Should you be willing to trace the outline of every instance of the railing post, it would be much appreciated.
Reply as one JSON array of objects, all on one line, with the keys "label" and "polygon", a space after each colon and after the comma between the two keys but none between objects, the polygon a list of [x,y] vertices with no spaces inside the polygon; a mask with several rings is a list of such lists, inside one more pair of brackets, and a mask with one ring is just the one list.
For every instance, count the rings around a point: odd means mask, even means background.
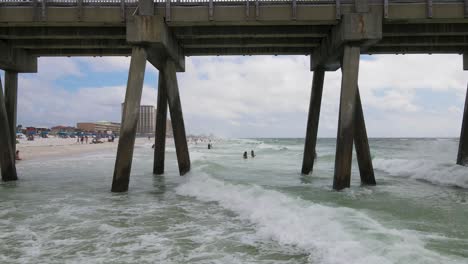
[{"label": "railing post", "polygon": [[77,0],[77,15],[78,21],[82,22],[83,10],[83,0]]},{"label": "railing post", "polygon": [[297,3],[297,1],[296,0],[292,0],[292,19],[295,20],[296,20]]},{"label": "railing post", "polygon": [[467,18],[468,18],[468,0],[465,0],[464,3],[464,17]]},{"label": "railing post", "polygon": [[41,19],[42,21],[46,21],[47,12],[46,11],[46,7],[47,9],[46,4],[47,0],[42,0],[41,3]]},{"label": "railing post", "polygon": [[[250,0],[247,0],[246,3],[246,10],[245,12],[246,18],[249,18],[250,12]],[[465,0],[467,1],[468,1],[468,0]]]},{"label": "railing post", "polygon": [[427,0],[427,16],[428,18],[432,18],[433,17],[432,6],[432,0]]},{"label": "railing post", "polygon": [[384,4],[384,10],[383,8],[384,14],[384,18],[388,18],[388,0],[383,0]]},{"label": "railing post", "polygon": [[171,21],[171,7],[170,0],[166,0],[166,17],[165,17],[167,22]]},{"label": "railing post", "polygon": [[38,4],[38,0],[34,0],[32,1],[33,7],[33,17],[34,21],[38,21],[39,19]]},{"label": "railing post", "polygon": [[260,13],[259,10],[259,0],[255,0],[255,8],[256,20],[260,19],[259,18]]},{"label": "railing post", "polygon": [[339,20],[341,19],[341,9],[340,4],[341,6],[340,0],[335,0],[336,2],[336,19]]},{"label": "railing post", "polygon": [[120,6],[121,12],[121,20],[124,21],[126,20],[126,13],[125,0],[121,0]]},{"label": "railing post", "polygon": [[213,1],[214,0],[209,0],[209,20],[212,21],[213,21],[214,8]]}]

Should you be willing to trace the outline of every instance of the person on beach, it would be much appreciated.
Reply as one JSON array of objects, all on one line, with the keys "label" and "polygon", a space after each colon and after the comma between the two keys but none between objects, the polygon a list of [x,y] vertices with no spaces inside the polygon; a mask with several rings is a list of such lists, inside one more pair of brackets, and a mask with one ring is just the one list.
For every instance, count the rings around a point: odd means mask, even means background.
[{"label": "person on beach", "polygon": [[88,144],[88,136],[86,134],[85,139],[85,143]]},{"label": "person on beach", "polygon": [[208,144],[208,149],[211,149],[212,145],[211,147],[211,143]]},{"label": "person on beach", "polygon": [[251,157],[254,158],[255,156],[254,152],[255,151],[251,150]]},{"label": "person on beach", "polygon": [[22,160],[19,155],[19,150],[16,150],[15,156],[15,160]]},{"label": "person on beach", "polygon": [[246,150],[243,155],[243,158],[246,159],[248,158],[248,155]]},{"label": "person on beach", "polygon": [[82,145],[84,142],[84,136],[81,136],[81,140],[80,138],[81,142]]}]

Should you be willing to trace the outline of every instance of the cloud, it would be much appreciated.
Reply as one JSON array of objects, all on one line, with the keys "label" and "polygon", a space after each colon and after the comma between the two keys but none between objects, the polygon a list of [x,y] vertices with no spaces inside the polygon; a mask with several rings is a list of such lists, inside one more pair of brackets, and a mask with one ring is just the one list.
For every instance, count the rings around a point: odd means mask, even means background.
[{"label": "cloud", "polygon": [[[191,57],[186,59],[186,73],[178,73],[179,85],[187,132],[240,137],[259,136],[304,137],[313,73],[309,71],[309,56],[270,56],[238,57]],[[463,105],[468,77],[462,70],[462,60],[460,55],[414,55],[394,56],[374,56],[361,60],[359,83],[369,136],[404,136],[408,135],[433,136],[443,135],[458,136]],[[99,58],[41,58],[39,74],[22,74],[20,78],[19,111],[19,121],[27,124],[74,124],[79,121],[120,120],[120,104],[124,98],[130,58],[120,57]],[[341,71],[326,73],[322,103],[319,136],[336,137],[341,79]],[[156,81],[157,71],[148,62],[145,84],[142,99],[142,104],[154,104],[156,100]],[[449,94],[457,100],[439,103],[436,93],[425,95],[435,104],[441,104],[437,111],[431,108],[431,104],[420,103],[423,91],[435,91],[439,94]],[[75,87],[64,87],[60,81],[70,78],[82,80],[74,83]],[[112,80],[112,86],[105,84]]]}]

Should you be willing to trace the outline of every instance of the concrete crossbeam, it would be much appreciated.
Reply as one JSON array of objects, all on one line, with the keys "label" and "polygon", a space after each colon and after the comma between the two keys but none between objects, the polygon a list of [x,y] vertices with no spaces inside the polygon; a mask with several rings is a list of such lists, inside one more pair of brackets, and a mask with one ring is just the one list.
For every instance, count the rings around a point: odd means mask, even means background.
[{"label": "concrete crossbeam", "polygon": [[173,29],[178,39],[222,38],[261,38],[302,37],[325,37],[328,33],[331,26],[324,25],[290,26],[285,25],[281,26],[225,26],[221,27],[217,26],[189,27],[177,27]]},{"label": "concrete crossbeam", "polygon": [[148,59],[153,65],[159,69],[163,69],[165,61],[169,58],[175,62],[177,71],[185,71],[185,59],[183,51],[178,42],[175,36],[165,23],[163,17],[159,16],[134,16],[131,20],[127,21],[127,41],[132,44],[144,45],[148,47]]},{"label": "concrete crossbeam", "polygon": [[186,39],[180,42],[184,48],[202,48],[235,47],[309,47],[313,48],[319,45],[321,40],[320,38],[295,38],[291,39],[285,38],[222,38],[213,38],[211,39]]},{"label": "concrete crossbeam", "polygon": [[444,22],[434,23],[434,20],[433,23],[421,23],[415,24],[407,23],[399,24],[401,23],[388,24],[384,24],[382,29],[384,37],[388,37],[411,36],[415,37],[418,36],[468,36],[468,28],[466,23],[452,23]]},{"label": "concrete crossbeam", "polygon": [[53,40],[48,39],[26,40],[11,40],[7,43],[12,46],[16,48],[29,49],[65,49],[63,48],[72,49],[85,49],[114,48],[132,48],[125,39],[67,39],[63,40],[51,39]]},{"label": "concrete crossbeam", "polygon": [[33,73],[37,72],[37,57],[29,54],[23,50],[19,49],[15,49],[12,47],[0,41],[0,69],[13,71],[16,72],[29,73]]},{"label": "concrete crossbeam", "polygon": [[119,48],[108,49],[110,48],[102,49],[94,49],[90,48],[86,49],[73,49],[66,48],[62,49],[38,49],[30,50],[30,54],[42,57],[56,57],[69,56],[67,57],[76,56],[130,56],[132,52],[132,48],[125,48],[117,49]]},{"label": "concrete crossbeam", "polygon": [[0,27],[0,38],[3,39],[68,39],[77,40],[81,38],[92,39],[126,39],[126,35],[125,26],[123,25],[118,27],[116,26],[112,27],[108,26],[96,27],[81,27],[71,26],[67,27],[61,26],[37,26],[7,27]]},{"label": "concrete crossbeam", "polygon": [[321,67],[328,71],[334,71],[340,68],[340,58],[343,52],[344,45],[347,44],[358,46],[362,49],[365,49],[378,41],[382,38],[382,19],[381,14],[375,13],[357,14],[347,14],[343,15],[340,23],[332,29],[330,35],[324,38],[320,46],[315,50],[311,56],[311,70]]}]

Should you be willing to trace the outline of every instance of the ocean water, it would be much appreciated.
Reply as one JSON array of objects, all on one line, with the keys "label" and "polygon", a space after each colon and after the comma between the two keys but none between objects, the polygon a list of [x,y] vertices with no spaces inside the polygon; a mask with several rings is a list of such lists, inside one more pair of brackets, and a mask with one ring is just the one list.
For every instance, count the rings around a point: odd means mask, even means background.
[{"label": "ocean water", "polygon": [[[360,186],[357,162],[353,161],[352,187],[340,192],[332,191],[335,144],[334,139],[319,139],[317,147],[318,156],[313,175],[300,176],[304,139],[239,139],[215,141],[211,150],[207,149],[206,143],[189,145],[193,170],[185,177],[178,176],[174,145],[167,146],[166,171],[165,176],[152,176],[152,142],[136,146],[129,193],[115,194],[110,192],[115,155],[112,151],[51,159],[24,161],[18,162],[19,182],[0,183],[0,263],[334,263],[425,263],[468,263],[468,168],[455,165],[458,141],[454,139],[371,139],[370,143],[378,186]],[[257,157],[242,160],[242,152],[255,150]]]}]

